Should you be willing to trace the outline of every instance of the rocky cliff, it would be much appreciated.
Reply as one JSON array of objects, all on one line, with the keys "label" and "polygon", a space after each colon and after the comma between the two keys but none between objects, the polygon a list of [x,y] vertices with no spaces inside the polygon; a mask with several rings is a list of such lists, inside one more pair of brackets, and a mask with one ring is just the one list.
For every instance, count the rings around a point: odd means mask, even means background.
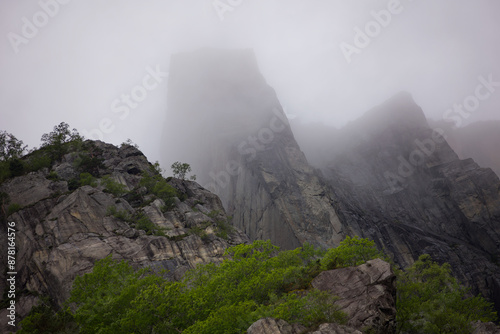
[{"label": "rocky cliff", "polygon": [[[74,278],[92,270],[94,262],[109,255],[116,259],[124,259],[136,267],[149,267],[156,271],[166,269],[170,278],[177,279],[189,268],[201,263],[221,261],[225,249],[231,245],[247,242],[248,238],[237,230],[229,228],[225,211],[219,198],[194,182],[176,179],[167,182],[177,190],[177,196],[169,208],[164,201],[148,191],[140,182],[147,174],[156,175],[151,165],[140,151],[132,146],[126,145],[119,148],[109,144],[87,141],[79,152],[68,153],[49,170],[45,169],[11,179],[0,185],[0,191],[9,195],[11,203],[17,204],[20,209],[6,219],[16,224],[16,266],[17,312],[19,317],[26,315],[39,296],[48,296],[59,306],[67,299]],[[79,178],[80,171],[78,159],[89,154],[103,163],[98,169],[93,171],[97,176],[92,185],[76,186],[74,180]],[[112,185],[121,184],[124,189],[114,194],[107,189],[103,181],[106,176],[113,180]],[[2,333],[13,329],[5,327],[6,309],[0,311]],[[1,271],[0,293],[5,294],[5,271]],[[5,241],[7,228],[3,225],[0,237]],[[1,243],[2,253],[6,254],[6,243]]]},{"label": "rocky cliff", "polygon": [[373,239],[402,266],[408,266],[418,254],[429,253],[438,261],[451,263],[456,276],[473,288],[474,293],[481,293],[495,301],[499,308],[500,276],[498,258],[500,243],[500,181],[491,169],[479,167],[472,159],[460,160],[442,135],[440,130],[430,128],[421,110],[408,93],[400,93],[369,112],[363,117],[339,132],[349,140],[347,144],[331,151],[328,162],[320,166],[337,200],[339,216],[357,234]]},{"label": "rocky cliff", "polygon": [[178,55],[172,58],[169,82],[169,115],[177,118],[166,125],[165,141],[172,141],[175,127],[185,126],[184,136],[199,139],[183,145],[186,160],[198,165],[198,173],[203,184],[220,196],[235,225],[247,233],[251,239],[267,239],[284,248],[292,248],[306,241],[323,247],[334,246],[346,235],[358,235],[372,239],[402,266],[410,265],[421,253],[429,253],[438,262],[449,262],[460,280],[494,301],[500,311],[500,270],[498,263],[500,240],[500,181],[491,169],[481,168],[471,159],[460,160],[440,132],[430,128],[421,109],[408,93],[400,93],[340,130],[324,128],[314,133],[316,141],[303,146],[314,149],[304,153],[315,158],[311,166],[301,151],[274,91],[264,80],[251,51],[201,50],[193,53]]},{"label": "rocky cliff", "polygon": [[[172,142],[177,137],[176,128],[183,128],[183,136],[191,139],[182,143],[183,159],[198,167],[196,173],[202,185],[219,195],[229,214],[233,216],[233,223],[252,239],[271,239],[274,244],[289,249],[295,248],[306,241],[324,247],[336,245],[343,239],[343,230],[325,185],[310,166],[297,144],[275,92],[265,81],[259,71],[255,57],[251,50],[218,50],[206,49],[191,53],[172,56],[169,79],[168,106],[169,119],[165,127],[164,142]],[[166,147],[164,152],[167,157],[180,147]]]}]

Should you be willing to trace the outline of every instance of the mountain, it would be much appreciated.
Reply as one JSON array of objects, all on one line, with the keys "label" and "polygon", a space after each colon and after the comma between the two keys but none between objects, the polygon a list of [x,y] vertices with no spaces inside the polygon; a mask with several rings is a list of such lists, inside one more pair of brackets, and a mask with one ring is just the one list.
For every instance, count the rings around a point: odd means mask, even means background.
[{"label": "mountain", "polygon": [[164,155],[168,157],[181,147],[184,160],[199,168],[196,172],[201,185],[219,195],[229,215],[233,216],[233,224],[244,232],[252,239],[271,239],[273,243],[286,249],[293,249],[306,242],[325,247],[336,245],[343,239],[343,231],[326,186],[307,162],[296,141],[274,90],[265,81],[259,71],[255,57],[251,50],[226,50],[205,49],[189,54],[172,55],[169,80],[168,103],[168,120],[165,126],[163,142],[173,142],[179,136],[174,129],[182,128],[182,136],[189,139],[176,147],[165,147]]},{"label": "mountain", "polygon": [[[194,182],[172,178],[167,183],[178,192],[174,202],[167,209],[165,201],[149,191],[141,182],[149,172],[156,183],[160,178],[141,151],[130,145],[123,145],[119,148],[99,141],[85,141],[81,149],[67,153],[60,162],[55,163],[50,172],[47,168],[8,180],[0,185],[0,192],[9,195],[11,205],[16,204],[18,210],[8,216],[8,222],[15,222],[16,236],[16,276],[18,324],[36,302],[40,296],[48,296],[59,308],[69,296],[70,288],[75,277],[91,271],[95,262],[109,255],[116,260],[126,260],[136,268],[148,267],[155,271],[168,270],[168,278],[179,279],[186,270],[199,263],[220,262],[227,247],[249,241],[247,237],[237,230],[229,228],[225,211],[219,198]],[[90,172],[99,177],[88,185],[74,184],[81,172]],[[82,169],[81,159],[86,156],[101,162],[98,169]],[[7,311],[4,307],[0,312],[2,334],[13,329],[5,324]],[[6,292],[6,270],[0,273],[0,291]],[[0,232],[1,239],[7,240],[7,227],[3,226]],[[1,257],[2,267],[7,268],[7,257]],[[7,254],[6,243],[1,243],[2,253]],[[120,193],[115,190],[117,184],[125,188]],[[7,224],[2,218],[2,225]]]},{"label": "mountain", "polygon": [[[450,263],[454,274],[476,293],[481,293],[495,302],[500,311],[500,271],[498,258],[500,243],[500,181],[491,169],[481,168],[471,159],[461,160],[440,133],[429,126],[423,112],[408,92],[401,92],[341,129],[332,129],[322,126],[303,142],[313,151],[302,153],[274,91],[260,74],[255,57],[249,49],[235,51],[205,49],[172,57],[169,82],[168,119],[165,129],[164,142],[173,142],[177,136],[174,129],[182,127],[182,136],[191,139],[175,148],[184,151],[184,159],[198,166],[197,174],[205,187],[219,195],[228,213],[233,216],[233,223],[252,239],[269,239],[277,245],[289,249],[306,242],[323,247],[336,246],[347,234],[371,238],[402,267],[412,264],[421,253],[428,253],[437,261]],[[306,156],[312,157],[313,165],[308,162]],[[298,131],[303,138],[306,131]]]}]

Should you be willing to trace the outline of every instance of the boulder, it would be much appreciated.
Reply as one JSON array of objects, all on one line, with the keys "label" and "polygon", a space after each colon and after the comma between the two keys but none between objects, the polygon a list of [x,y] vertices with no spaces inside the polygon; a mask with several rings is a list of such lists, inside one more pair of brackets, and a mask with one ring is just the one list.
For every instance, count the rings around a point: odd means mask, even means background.
[{"label": "boulder", "polygon": [[363,331],[370,329],[378,333],[395,333],[396,315],[396,297],[395,276],[390,266],[390,264],[380,259],[375,259],[356,267],[350,267],[327,271],[320,273],[311,283],[314,288],[323,291],[327,291],[341,298],[336,302],[348,316],[348,321],[347,325]]}]

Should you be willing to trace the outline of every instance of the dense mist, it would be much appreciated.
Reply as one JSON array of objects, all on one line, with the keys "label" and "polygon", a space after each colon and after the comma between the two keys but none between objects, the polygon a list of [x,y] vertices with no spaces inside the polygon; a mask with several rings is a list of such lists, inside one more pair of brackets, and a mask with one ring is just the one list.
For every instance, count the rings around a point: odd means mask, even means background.
[{"label": "dense mist", "polygon": [[[168,112],[169,99],[190,97],[190,86],[176,92],[168,91],[174,73],[168,73],[174,58],[180,59],[182,54],[204,48],[251,49],[262,77],[275,91],[281,107],[294,124],[301,124],[301,132],[310,127],[307,137],[299,134],[299,144],[305,148],[314,144],[314,138],[328,138],[337,129],[360,117],[368,110],[401,91],[409,92],[428,118],[462,126],[481,120],[498,119],[500,69],[499,60],[500,3],[494,0],[425,2],[405,0],[357,1],[205,1],[190,2],[176,1],[84,1],[42,0],[38,1],[5,1],[0,4],[0,33],[4,36],[0,45],[0,128],[11,132],[31,146],[39,146],[39,137],[64,120],[87,137],[119,144],[130,138],[153,160],[160,160],[166,146],[170,146],[171,160],[182,160],[183,148],[176,152],[177,143],[163,141],[165,124],[179,116]],[[231,115],[213,115],[207,110],[203,123],[207,126],[233,125]],[[179,141],[198,141],[204,138],[186,138],[184,128],[168,128]],[[223,65],[212,71],[245,71],[236,65]],[[206,87],[212,98],[227,86]],[[485,81],[490,87],[477,90]],[[466,99],[478,93],[482,98]],[[198,68],[192,67],[194,78]],[[233,120],[238,124],[246,124],[241,120]],[[455,105],[466,105],[461,110]]]}]

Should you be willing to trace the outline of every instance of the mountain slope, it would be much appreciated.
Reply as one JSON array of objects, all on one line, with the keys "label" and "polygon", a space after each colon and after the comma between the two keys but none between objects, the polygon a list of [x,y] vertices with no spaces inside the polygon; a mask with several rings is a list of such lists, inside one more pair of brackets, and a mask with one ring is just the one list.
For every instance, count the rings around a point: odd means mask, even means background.
[{"label": "mountain slope", "polygon": [[301,151],[274,91],[261,76],[254,55],[249,51],[200,50],[189,54],[180,54],[172,57],[169,87],[169,122],[166,126],[164,142],[175,140],[175,128],[183,127],[183,135],[190,139],[180,145],[186,155],[184,159],[198,166],[197,174],[203,185],[219,195],[235,224],[248,234],[251,239],[269,239],[281,247],[292,248],[306,241],[323,247],[334,246],[346,235],[358,235],[371,238],[401,266],[409,266],[421,253],[428,253],[439,262],[449,262],[460,280],[496,302],[500,310],[500,271],[497,264],[500,244],[500,181],[490,169],[482,169],[471,159],[461,160],[439,133],[430,128],[422,111],[408,93],[400,93],[340,130],[323,130],[316,134],[316,143],[307,146],[317,148],[314,154],[317,171],[310,165]]},{"label": "mountain slope", "polygon": [[[81,151],[66,154],[61,161],[52,166],[52,171],[45,169],[9,180],[0,185],[0,191],[8,194],[11,202],[19,205],[21,209],[9,216],[8,220],[16,223],[17,270],[16,281],[18,291],[17,312],[20,317],[25,316],[39,296],[49,296],[58,307],[67,299],[74,278],[92,270],[94,262],[111,254],[114,259],[125,259],[135,267],[149,267],[156,271],[167,269],[170,279],[177,279],[188,269],[199,263],[218,262],[222,260],[224,250],[231,245],[247,242],[248,238],[237,230],[228,229],[226,213],[218,197],[193,182],[176,179],[172,179],[167,183],[175,188],[178,194],[169,208],[165,206],[165,201],[149,191],[141,182],[146,175],[157,175],[143,154],[134,147],[126,145],[119,148],[109,144],[87,141]],[[93,185],[78,186],[73,190],[73,179],[79,175],[78,157],[93,152],[93,158],[103,160],[98,172],[98,178]],[[122,184],[125,190],[114,194],[107,190],[106,175],[115,181],[110,185]],[[3,294],[6,288],[6,273],[2,271],[0,288]],[[0,230],[1,237],[6,239],[6,226]],[[0,313],[3,322],[7,319],[5,308]],[[2,243],[2,252],[6,252],[6,244]]]}]

